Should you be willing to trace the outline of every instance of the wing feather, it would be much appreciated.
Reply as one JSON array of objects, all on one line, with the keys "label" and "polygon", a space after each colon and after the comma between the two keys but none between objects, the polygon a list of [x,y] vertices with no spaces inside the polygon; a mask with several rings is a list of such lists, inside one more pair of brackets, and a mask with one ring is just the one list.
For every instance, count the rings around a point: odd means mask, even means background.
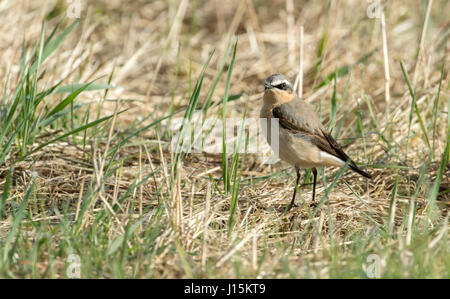
[{"label": "wing feather", "polygon": [[[297,97],[293,101],[281,105],[274,108],[272,111],[273,116],[279,119],[279,123],[281,127],[290,131],[295,135],[300,134],[308,139],[321,150],[338,158],[345,162],[349,160],[349,166],[351,169],[364,176],[369,178],[372,176],[359,168],[357,166],[343,150],[342,148],[321,124],[316,113],[312,109],[310,105]],[[300,110],[303,113],[299,113]]]}]

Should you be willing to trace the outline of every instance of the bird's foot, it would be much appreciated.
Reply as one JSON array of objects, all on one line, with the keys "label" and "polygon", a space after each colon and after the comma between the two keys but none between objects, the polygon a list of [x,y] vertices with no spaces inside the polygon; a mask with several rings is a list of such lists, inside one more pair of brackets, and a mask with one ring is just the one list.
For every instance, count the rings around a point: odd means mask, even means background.
[{"label": "bird's foot", "polygon": [[285,212],[289,212],[293,207],[296,207],[297,209],[298,205],[294,203],[291,203],[287,205],[285,211]]},{"label": "bird's foot", "polygon": [[311,202],[309,205],[310,208],[315,208],[313,209],[317,208],[318,204],[315,202]]}]

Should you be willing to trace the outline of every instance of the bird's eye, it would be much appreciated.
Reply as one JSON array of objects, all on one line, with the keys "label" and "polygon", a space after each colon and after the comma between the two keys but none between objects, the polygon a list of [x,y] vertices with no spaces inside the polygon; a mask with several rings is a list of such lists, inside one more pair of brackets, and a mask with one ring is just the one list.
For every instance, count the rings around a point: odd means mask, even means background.
[{"label": "bird's eye", "polygon": [[283,91],[286,87],[286,83],[282,83],[277,86],[280,90],[281,88]]}]

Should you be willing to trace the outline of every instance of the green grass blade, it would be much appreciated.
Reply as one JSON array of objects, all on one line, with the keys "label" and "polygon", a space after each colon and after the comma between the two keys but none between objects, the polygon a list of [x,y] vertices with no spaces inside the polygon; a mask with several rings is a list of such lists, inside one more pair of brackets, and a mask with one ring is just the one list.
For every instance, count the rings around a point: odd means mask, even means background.
[{"label": "green grass blade", "polygon": [[93,81],[89,83],[73,83],[71,84],[58,87],[54,92],[54,93],[58,94],[71,93],[80,89],[85,86],[84,90],[86,91],[105,90],[115,88],[117,88],[117,86],[113,84],[109,83],[94,83]]},{"label": "green grass blade", "polygon": [[395,216],[397,199],[398,183],[398,176],[396,176],[394,186],[393,188],[389,206],[388,219],[388,230],[389,234],[392,234],[395,224]]},{"label": "green grass blade", "polygon": [[433,130],[432,135],[433,140],[432,145],[432,158],[434,155],[435,147],[435,143],[437,136],[436,137],[437,119],[437,112],[439,101],[441,90],[442,83],[444,76],[444,68],[445,62],[443,62],[441,68],[441,73],[439,83],[438,91],[434,99],[432,111],[432,126]]},{"label": "green grass blade", "polygon": [[[433,188],[431,194],[429,198],[429,202],[434,202],[439,194],[440,184],[442,180],[444,172],[449,161],[450,145],[450,116],[448,113],[447,116],[448,120],[447,135],[447,139],[445,149],[442,155],[441,161],[437,175],[437,176],[433,185]],[[448,101],[448,109],[450,109],[450,98]]]},{"label": "green grass blade", "polygon": [[[51,140],[40,145],[28,153],[31,154],[36,152],[48,145],[56,142],[62,139],[79,132],[82,131],[86,130],[92,127],[96,126],[101,123],[112,118],[115,115],[110,115],[99,119],[98,119],[87,124],[70,131]],[[117,115],[118,115],[128,110],[123,110],[117,113]]]},{"label": "green grass blade", "polygon": [[336,175],[333,181],[330,185],[326,190],[324,195],[313,212],[312,217],[316,217],[315,216],[318,212],[320,208],[323,204],[328,198],[329,195],[334,188],[338,181],[342,176],[344,174],[348,167],[349,161],[347,161],[345,165],[341,167],[341,168],[337,174]]},{"label": "green grass blade", "polygon": [[[122,245],[124,242],[125,236],[126,234],[124,233],[122,234],[114,240],[111,243],[108,248],[108,250],[106,254],[107,256],[112,254],[118,250],[121,244]],[[143,217],[142,218],[131,225],[128,230],[128,235],[133,234],[134,232],[146,219],[147,218]]]},{"label": "green grass blade", "polygon": [[337,103],[336,89],[337,87],[336,76],[333,81],[334,81],[333,88],[333,92],[331,100],[330,119],[328,130],[330,131],[334,128],[336,119],[337,110],[337,106],[336,101]]},{"label": "green grass blade", "polygon": [[226,194],[230,191],[231,179],[229,169],[227,153],[227,148],[226,125],[226,106],[228,98],[229,91],[232,73],[233,71],[237,49],[238,41],[236,40],[234,47],[233,53],[227,75],[222,105],[222,126],[223,124],[222,133],[222,174],[224,185],[224,193]]},{"label": "green grass blade", "polygon": [[366,54],[358,59],[356,63],[348,65],[342,66],[344,67],[339,68],[329,75],[314,88],[318,89],[326,85],[327,85],[335,79],[337,79],[343,77],[349,73],[353,67],[357,66],[360,64],[365,64],[368,60],[378,49],[376,49]]},{"label": "green grass blade", "polygon": [[9,189],[11,185],[11,178],[13,170],[13,168],[10,168],[6,177],[1,198],[0,207],[0,220],[4,219],[3,218],[3,214],[7,198],[8,198],[9,194]]},{"label": "green grass blade", "polygon": [[420,127],[424,136],[426,145],[428,147],[430,154],[432,151],[427,132],[421,117],[419,111],[416,101],[416,96],[415,92],[412,87],[408,74],[404,65],[402,61],[400,63],[402,72],[406,83],[408,87],[410,95],[412,99],[409,117],[408,130],[406,145],[405,155],[405,159],[407,160],[408,148],[409,144],[409,140],[411,136],[411,127],[413,115],[413,111],[414,111],[418,119]]},{"label": "green grass blade", "polygon": [[248,144],[249,136],[248,132],[246,135],[244,153],[242,156],[240,155],[242,136],[245,131],[245,120],[247,112],[248,106],[248,97],[244,108],[244,112],[242,117],[240,126],[238,132],[237,141],[235,145],[231,167],[231,171],[233,174],[233,184],[231,190],[232,194],[230,206],[229,226],[228,228],[231,234],[234,223],[234,217],[238,200],[238,196],[240,188],[241,180],[241,173],[243,165],[243,161],[245,161],[246,153]]},{"label": "green grass blade", "polygon": [[64,109],[66,107],[74,101],[78,95],[89,87],[93,82],[92,80],[92,82],[84,84],[75,91],[73,92],[62,101],[48,113],[45,116],[45,118],[48,118]]},{"label": "green grass blade", "polygon": [[206,99],[202,106],[202,111],[208,112],[207,111],[207,110],[211,105],[212,98],[214,94],[217,85],[223,72],[225,65],[230,53],[233,43],[229,42],[228,46],[225,52],[223,59],[216,76],[211,87],[208,92]]},{"label": "green grass blade", "polygon": [[8,256],[11,256],[10,246],[17,234],[20,228],[22,220],[25,215],[25,211],[31,192],[34,188],[34,181],[32,181],[27,189],[25,194],[19,207],[13,218],[12,225],[7,235],[5,243],[3,249],[3,264],[6,264],[8,260]]},{"label": "green grass blade", "polygon": [[[373,209],[360,197],[348,183],[344,180],[344,183],[349,189],[358,199],[358,200],[372,212],[375,213]],[[382,224],[378,223],[375,219],[366,213],[362,210],[359,211],[364,215],[381,230],[385,231],[385,230]]]},{"label": "green grass blade", "polygon": [[[78,25],[80,19],[76,19],[70,26],[63,31],[60,35],[55,38],[55,40],[52,40],[53,35],[56,31],[56,27],[52,34],[47,40],[43,49],[42,56],[39,62],[40,64],[44,62],[60,45],[66,38],[73,29]],[[30,73],[34,73],[38,68],[38,63],[36,60],[32,65],[29,70]]]}]

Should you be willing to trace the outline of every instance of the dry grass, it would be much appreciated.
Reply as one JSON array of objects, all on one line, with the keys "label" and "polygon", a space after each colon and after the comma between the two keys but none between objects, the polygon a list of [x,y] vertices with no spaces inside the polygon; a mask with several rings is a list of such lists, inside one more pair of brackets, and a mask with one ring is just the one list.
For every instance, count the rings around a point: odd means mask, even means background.
[{"label": "dry grass", "polygon": [[[82,135],[51,145],[20,161],[13,151],[0,166],[0,189],[4,188],[10,166],[15,167],[4,216],[0,221],[0,238],[5,238],[13,225],[13,215],[32,180],[34,187],[20,234],[18,256],[11,265],[2,264],[2,276],[35,277],[66,277],[67,255],[72,252],[81,255],[82,277],[207,277],[211,278],[236,277],[366,277],[362,268],[369,253],[381,255],[383,277],[449,277],[447,218],[450,182],[450,164],[445,165],[435,209],[430,198],[447,143],[449,87],[448,68],[449,62],[449,2],[435,0],[429,12],[419,1],[396,1],[385,3],[385,33],[380,19],[367,17],[367,1],[269,1],[124,1],[81,1],[83,6],[80,24],[43,67],[45,74],[40,87],[47,88],[64,78],[66,82],[88,82],[96,78],[105,83],[113,71],[112,82],[119,87],[108,90],[106,98],[103,91],[82,92],[77,102],[95,102],[80,114],[91,108],[90,119],[95,120],[98,106],[101,116],[114,114],[120,109],[129,108],[102,129],[89,131],[85,149],[81,144]],[[230,89],[230,95],[241,94],[240,98],[227,104],[227,117],[241,117],[248,100],[247,117],[259,117],[264,78],[273,73],[282,72],[294,81],[299,71],[300,27],[305,28],[302,37],[303,97],[319,111],[324,124],[335,121],[334,133],[352,158],[367,166],[374,177],[370,182],[348,171],[338,181],[316,214],[309,206],[312,190],[309,180],[304,181],[300,192],[302,205],[285,215],[284,208],[291,198],[294,181],[293,171],[281,162],[271,166],[262,164],[258,156],[249,154],[243,162],[238,200],[232,230],[228,229],[232,194],[222,194],[222,159],[220,155],[190,153],[174,172],[174,155],[167,120],[132,138],[119,149],[114,161],[106,153],[135,130],[186,106],[198,76],[211,51],[215,52],[205,74],[199,101],[201,107],[214,80],[232,36],[239,40]],[[53,10],[55,16],[46,23],[49,33],[65,13],[66,1],[2,1],[0,5],[2,35],[0,73],[6,94],[12,94],[20,73],[20,52],[23,36],[27,46],[32,47],[39,38],[42,20]],[[415,113],[411,125],[411,139],[407,138],[411,104],[411,97],[399,61],[404,62],[416,94],[416,102],[432,147],[428,148],[425,137]],[[219,81],[212,99],[215,103],[206,113],[212,117],[220,116],[226,79],[225,73]],[[339,170],[330,168],[321,174],[316,197],[325,196]],[[337,114],[332,118],[333,82],[323,80],[348,66],[348,74],[338,76],[336,83]],[[441,64],[445,64],[437,112],[432,112],[440,81]],[[38,145],[58,132],[47,130],[35,141]],[[80,212],[87,197],[89,201],[86,212]],[[427,15],[429,30],[422,30]],[[153,173],[141,186],[135,184]],[[67,27],[72,20],[66,19],[61,27]],[[35,245],[45,236],[44,245]]]}]

